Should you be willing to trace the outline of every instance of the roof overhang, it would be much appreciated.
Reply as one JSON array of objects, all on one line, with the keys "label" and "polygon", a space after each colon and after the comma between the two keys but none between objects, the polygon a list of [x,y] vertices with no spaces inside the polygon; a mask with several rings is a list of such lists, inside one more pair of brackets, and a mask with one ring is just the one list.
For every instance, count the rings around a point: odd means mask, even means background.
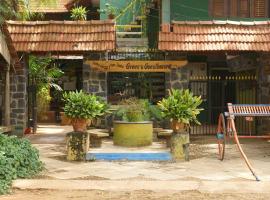
[{"label": "roof overhang", "polygon": [[270,52],[270,21],[255,21],[251,22],[235,21],[173,21],[172,24],[163,24],[162,29],[159,34],[159,50],[168,51],[198,52],[212,52],[217,51],[234,52],[238,51],[247,52]]},{"label": "roof overhang", "polygon": [[8,21],[7,26],[14,46],[17,52],[38,53],[50,53],[58,55],[62,54],[65,55],[74,55],[83,54],[88,52],[101,51],[109,51],[115,49],[115,22],[111,20],[93,20],[91,21],[30,21],[26,22],[18,21]]},{"label": "roof overhang", "polygon": [[1,30],[0,31],[0,54],[4,59],[7,64],[10,64],[11,60],[10,52],[9,51],[6,41],[5,37]]}]

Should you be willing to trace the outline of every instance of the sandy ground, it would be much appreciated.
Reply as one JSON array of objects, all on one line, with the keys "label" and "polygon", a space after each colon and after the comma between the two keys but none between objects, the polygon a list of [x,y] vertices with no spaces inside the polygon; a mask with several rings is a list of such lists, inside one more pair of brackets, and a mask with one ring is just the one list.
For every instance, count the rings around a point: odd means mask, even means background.
[{"label": "sandy ground", "polygon": [[[255,181],[241,158],[236,146],[233,142],[226,145],[226,156],[223,162],[217,161],[217,146],[214,136],[208,137],[196,137],[191,139],[191,158],[190,162],[171,163],[172,162],[107,162],[103,161],[95,162],[69,162],[65,160],[65,133],[71,130],[71,127],[56,127],[44,126],[39,129],[39,134],[28,137],[31,141],[40,151],[42,160],[46,166],[46,170],[39,176],[35,179],[72,180],[136,180],[166,181],[175,180],[179,181],[184,180],[196,180],[225,181],[240,181],[246,181],[248,182]],[[58,200],[62,199],[81,200],[117,199],[121,200],[132,199],[136,200],[146,199],[150,200],[177,199],[187,199],[191,200],[196,199],[214,199],[225,200],[238,199],[249,200],[270,199],[270,194],[262,194],[258,193],[254,194],[246,192],[242,194],[224,193],[220,194],[216,193],[201,193],[197,191],[189,191],[176,193],[148,191],[144,190],[124,192],[119,191],[81,190],[64,191],[62,190],[14,190],[11,195],[1,196],[0,200],[48,200],[53,199]],[[244,149],[259,175],[265,181],[270,181],[270,142],[263,140],[241,140]]]},{"label": "sandy ground", "polygon": [[30,200],[28,199],[37,200],[90,200],[98,200],[102,199],[107,200],[188,200],[235,200],[266,200],[270,199],[270,194],[248,194],[250,193],[242,194],[218,194],[202,193],[195,191],[191,191],[176,193],[168,193],[164,192],[162,193],[158,193],[151,191],[143,191],[145,190],[130,192],[111,192],[92,190],[94,191],[64,191],[42,190],[17,190],[11,195],[6,195],[0,198],[2,200]]}]

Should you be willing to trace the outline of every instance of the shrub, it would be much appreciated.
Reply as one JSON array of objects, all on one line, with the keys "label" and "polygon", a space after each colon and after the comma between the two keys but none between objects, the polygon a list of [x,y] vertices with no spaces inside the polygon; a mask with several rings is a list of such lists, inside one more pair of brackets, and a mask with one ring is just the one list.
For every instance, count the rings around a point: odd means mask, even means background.
[{"label": "shrub", "polygon": [[3,194],[9,191],[12,181],[17,178],[26,178],[31,177],[37,174],[42,171],[43,165],[39,158],[39,153],[37,149],[33,147],[29,141],[25,139],[19,139],[14,136],[10,137],[0,134],[0,194]]},{"label": "shrub", "polygon": [[79,6],[80,7],[76,7],[71,10],[71,19],[74,20],[85,21],[87,18],[87,12],[88,12],[85,7]]},{"label": "shrub", "polygon": [[131,97],[133,98],[126,99],[120,102],[120,107],[116,113],[116,116],[120,117],[123,121],[134,122],[144,121],[148,121],[153,119],[160,120],[161,118],[161,113],[159,109],[155,106],[150,104],[148,100],[135,98],[136,97]]},{"label": "shrub", "polygon": [[100,100],[100,98],[94,95],[87,94],[82,91],[77,91],[75,92],[71,92],[65,93],[63,94],[63,98],[65,103],[64,110],[66,116],[72,119],[92,119],[99,116],[102,116],[105,112],[107,108],[107,104],[103,101]]},{"label": "shrub", "polygon": [[176,120],[177,121],[188,125],[192,122],[197,123],[195,124],[200,124],[198,120],[197,121],[197,117],[203,109],[198,108],[202,102],[201,97],[194,96],[189,90],[179,90],[171,89],[168,97],[163,99],[158,104],[158,105],[162,111],[162,114],[166,117],[172,120]]}]

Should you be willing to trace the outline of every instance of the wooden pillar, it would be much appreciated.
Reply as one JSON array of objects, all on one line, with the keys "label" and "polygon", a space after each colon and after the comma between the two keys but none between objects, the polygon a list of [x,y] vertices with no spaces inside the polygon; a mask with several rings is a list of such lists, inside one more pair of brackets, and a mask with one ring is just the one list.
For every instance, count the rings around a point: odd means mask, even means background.
[{"label": "wooden pillar", "polygon": [[10,66],[11,65],[7,64],[5,72],[5,111],[4,118],[5,116],[4,122],[5,126],[10,126],[10,112],[11,114],[10,106]]}]

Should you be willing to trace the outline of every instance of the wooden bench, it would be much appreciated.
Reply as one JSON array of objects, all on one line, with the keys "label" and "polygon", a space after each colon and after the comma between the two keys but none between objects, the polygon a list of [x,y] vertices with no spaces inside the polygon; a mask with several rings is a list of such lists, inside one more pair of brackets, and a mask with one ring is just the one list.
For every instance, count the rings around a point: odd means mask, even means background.
[{"label": "wooden bench", "polygon": [[166,140],[166,146],[169,147],[171,146],[171,138],[173,131],[172,129],[161,129],[163,130],[159,130],[157,133],[158,138],[165,138]]},{"label": "wooden bench", "polygon": [[95,148],[100,148],[102,145],[102,139],[108,137],[109,137],[109,133],[107,129],[90,129],[92,130],[88,130],[87,132],[89,135],[90,143],[90,147]]},{"label": "wooden bench", "polygon": [[219,154],[220,160],[224,160],[226,138],[227,140],[228,138],[233,137],[243,158],[244,158],[245,162],[250,170],[258,182],[260,180],[259,179],[256,174],[247,157],[243,150],[239,141],[239,138],[248,138],[252,139],[259,138],[269,139],[270,137],[269,135],[251,135],[251,133],[246,135],[243,135],[239,136],[237,130],[235,122],[235,118],[238,117],[244,117],[249,121],[253,121],[254,116],[255,117],[270,117],[270,104],[236,104],[228,103],[228,112],[222,113],[219,115],[218,124],[217,134]]},{"label": "wooden bench", "polygon": [[12,129],[9,125],[8,127],[6,126],[0,126],[0,135],[1,133],[4,134],[9,134],[12,130]]}]

